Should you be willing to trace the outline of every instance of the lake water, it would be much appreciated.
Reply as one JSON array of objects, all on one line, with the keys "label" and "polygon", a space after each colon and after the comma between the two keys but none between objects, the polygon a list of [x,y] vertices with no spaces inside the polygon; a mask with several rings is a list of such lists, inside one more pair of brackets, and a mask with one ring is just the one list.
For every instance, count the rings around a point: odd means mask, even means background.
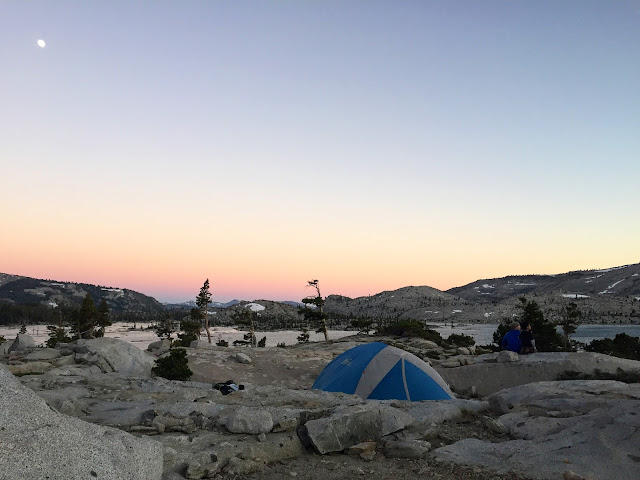
[{"label": "lake water", "polygon": [[[640,337],[640,325],[580,325],[572,336],[572,339],[586,344],[595,339],[613,338],[620,333],[625,333],[632,336]],[[442,324],[433,324],[430,326],[445,338],[453,333],[469,335],[474,338],[478,345],[484,345],[492,343],[492,337],[498,324],[462,324],[453,326]],[[107,328],[105,336],[125,340],[142,349],[146,349],[149,343],[157,341],[158,337],[153,330],[146,329],[147,325],[143,324],[143,329],[131,329],[131,325],[118,323]],[[257,332],[256,336],[258,340],[266,336],[266,346],[275,346],[280,343],[287,345],[295,344],[301,331],[287,331]],[[234,328],[222,327],[213,327],[211,330],[213,343],[223,339],[232,346],[234,340],[243,340],[244,332]],[[46,326],[27,326],[27,333],[32,336],[37,344],[43,344],[48,338]],[[10,328],[0,327],[0,335],[10,342],[17,334],[20,328],[16,327]],[[349,331],[331,330],[329,338],[334,339],[356,334],[356,331]],[[310,332],[310,341],[315,342],[324,340],[324,335]]]},{"label": "lake water", "polygon": [[[130,324],[117,323],[106,328],[105,337],[118,338],[129,342],[141,349],[146,349],[149,344],[159,340],[154,330],[146,329],[147,324],[137,324],[138,329],[132,329]],[[266,336],[266,346],[276,346],[280,343],[287,345],[296,344],[300,331],[289,331],[256,332],[256,337],[258,341]],[[226,327],[211,327],[212,342],[216,343],[220,340],[225,340],[233,347],[233,340],[242,340],[246,332]],[[46,326],[40,325],[29,325],[26,332],[33,337],[36,344],[43,344],[48,338],[48,332]],[[19,327],[6,328],[0,326],[0,335],[9,341],[15,338],[19,331]],[[329,334],[331,340],[356,334],[356,331],[349,331],[331,330]],[[309,331],[310,341],[315,342],[324,340],[324,335]],[[206,334],[202,337],[206,342]]]},{"label": "lake water", "polygon": [[[624,333],[631,336],[640,337],[640,325],[604,325],[587,324],[578,326],[575,333],[571,335],[571,338],[576,341],[587,344],[595,339],[614,338],[617,334]],[[468,335],[473,337],[478,345],[485,345],[493,342],[493,334],[497,328],[498,324],[463,324],[454,326],[441,324],[433,324],[433,329],[439,332],[444,339],[453,333]],[[557,331],[561,332],[561,328]]]}]

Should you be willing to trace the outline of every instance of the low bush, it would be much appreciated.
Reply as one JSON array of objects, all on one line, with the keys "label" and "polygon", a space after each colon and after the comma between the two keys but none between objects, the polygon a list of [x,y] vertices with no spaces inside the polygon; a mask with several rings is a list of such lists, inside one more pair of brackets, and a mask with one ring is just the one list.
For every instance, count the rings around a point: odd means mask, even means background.
[{"label": "low bush", "polygon": [[446,339],[447,343],[462,347],[467,347],[475,345],[475,340],[470,336],[463,334],[452,334]]},{"label": "low bush", "polygon": [[171,380],[177,380],[184,381],[189,379],[193,374],[188,365],[187,353],[184,348],[175,348],[171,350],[169,355],[159,358],[155,361],[155,365],[152,369],[152,373],[158,376]]},{"label": "low bush", "polygon": [[630,336],[624,333],[616,335],[614,339],[607,338],[599,340],[594,340],[584,348],[586,351],[600,353],[633,360],[640,360],[640,339],[637,337]]},{"label": "low bush", "polygon": [[622,368],[617,368],[616,373],[607,373],[597,369],[594,370],[594,374],[587,374],[576,371],[565,371],[558,376],[557,380],[613,380],[625,383],[640,383],[640,373],[624,371]]},{"label": "low bush", "polygon": [[416,337],[429,340],[439,345],[443,344],[443,339],[439,333],[425,327],[420,322],[413,320],[401,320],[382,327],[377,330],[376,335],[388,335],[404,337]]},{"label": "low bush", "polygon": [[174,343],[175,346],[180,347],[190,347],[192,341],[194,341],[198,339],[198,335],[194,333],[180,333],[179,335],[178,333],[178,338]]}]

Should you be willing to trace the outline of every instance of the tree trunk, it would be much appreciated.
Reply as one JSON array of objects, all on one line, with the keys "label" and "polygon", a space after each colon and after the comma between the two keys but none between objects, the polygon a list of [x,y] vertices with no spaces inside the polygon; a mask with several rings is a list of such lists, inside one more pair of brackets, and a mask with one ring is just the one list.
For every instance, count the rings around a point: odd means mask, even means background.
[{"label": "tree trunk", "polygon": [[205,330],[207,334],[208,342],[210,344],[212,343],[210,330],[209,327],[209,320],[207,316],[205,314]]},{"label": "tree trunk", "polygon": [[326,341],[330,340],[329,339],[329,337],[325,319],[322,319],[322,329],[324,334],[325,340]]}]

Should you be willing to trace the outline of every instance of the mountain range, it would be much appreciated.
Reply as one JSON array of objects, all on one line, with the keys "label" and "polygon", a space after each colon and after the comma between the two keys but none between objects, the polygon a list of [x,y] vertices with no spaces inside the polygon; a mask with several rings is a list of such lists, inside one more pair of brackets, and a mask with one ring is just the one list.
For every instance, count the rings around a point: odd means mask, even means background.
[{"label": "mountain range", "polygon": [[325,307],[327,312],[349,316],[381,317],[429,321],[498,322],[517,314],[518,297],[523,296],[536,300],[547,318],[559,321],[563,308],[570,302],[575,302],[583,313],[585,323],[606,323],[640,321],[640,263],[604,269],[577,271],[555,275],[528,275],[478,280],[467,285],[443,291],[423,286],[417,287],[411,286],[354,299],[335,295],[327,297]]},{"label": "mountain range", "polygon": [[17,304],[39,304],[54,307],[63,303],[79,306],[89,292],[97,306],[104,299],[113,313],[132,312],[151,314],[164,312],[164,306],[154,298],[129,289],[123,288],[100,286],[90,284],[38,279],[15,275],[0,273],[0,301],[5,301]]},{"label": "mountain range", "polygon": [[[597,270],[583,270],[554,275],[527,275],[478,280],[470,284],[442,291],[426,286],[409,286],[368,296],[353,298],[332,294],[326,298],[325,311],[331,315],[350,317],[378,317],[440,322],[498,322],[515,314],[519,296],[525,295],[536,300],[548,319],[558,320],[566,303],[576,302],[585,316],[583,321],[589,323],[640,322],[640,263]],[[176,304],[162,304],[150,296],[128,289],[40,279],[0,273],[0,300],[20,304],[40,304],[54,306],[63,302],[79,305],[86,294],[90,292],[97,305],[103,298],[113,312],[128,312],[161,313],[167,308],[192,308],[196,304],[192,301]],[[267,307],[266,313],[274,308],[294,312],[297,301],[277,302],[266,300],[255,300]],[[226,303],[215,302],[210,306],[219,311],[248,302],[234,300]]]}]

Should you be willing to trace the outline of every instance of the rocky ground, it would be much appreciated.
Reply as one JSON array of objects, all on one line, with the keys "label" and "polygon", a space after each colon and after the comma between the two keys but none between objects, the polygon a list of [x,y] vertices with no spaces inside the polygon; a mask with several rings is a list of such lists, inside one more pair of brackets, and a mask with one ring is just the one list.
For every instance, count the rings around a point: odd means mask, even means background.
[{"label": "rocky ground", "polygon": [[[335,341],[281,348],[230,349],[199,343],[188,349],[189,366],[195,373],[191,382],[169,381],[149,374],[155,358],[165,352],[160,342],[148,353],[116,339],[85,340],[57,349],[36,348],[25,334],[0,350],[0,399],[0,452],[12,451],[11,455],[0,454],[0,478],[115,478],[180,480],[205,478],[296,479],[410,478],[502,480],[550,479],[635,479],[640,456],[640,384],[627,384],[612,380],[556,381],[566,371],[588,375],[595,372],[640,373],[640,362],[625,361],[596,354],[538,354],[525,357],[503,353],[497,355],[466,349],[444,349],[424,340],[393,338],[384,339],[430,361],[460,398],[438,402],[364,401],[356,396],[310,390],[312,382],[331,359],[369,337],[351,337]],[[224,396],[211,385],[228,379],[245,386],[245,390]],[[98,462],[92,451],[102,452]],[[82,434],[83,442],[71,441]],[[62,439],[60,429],[69,432]]]}]

